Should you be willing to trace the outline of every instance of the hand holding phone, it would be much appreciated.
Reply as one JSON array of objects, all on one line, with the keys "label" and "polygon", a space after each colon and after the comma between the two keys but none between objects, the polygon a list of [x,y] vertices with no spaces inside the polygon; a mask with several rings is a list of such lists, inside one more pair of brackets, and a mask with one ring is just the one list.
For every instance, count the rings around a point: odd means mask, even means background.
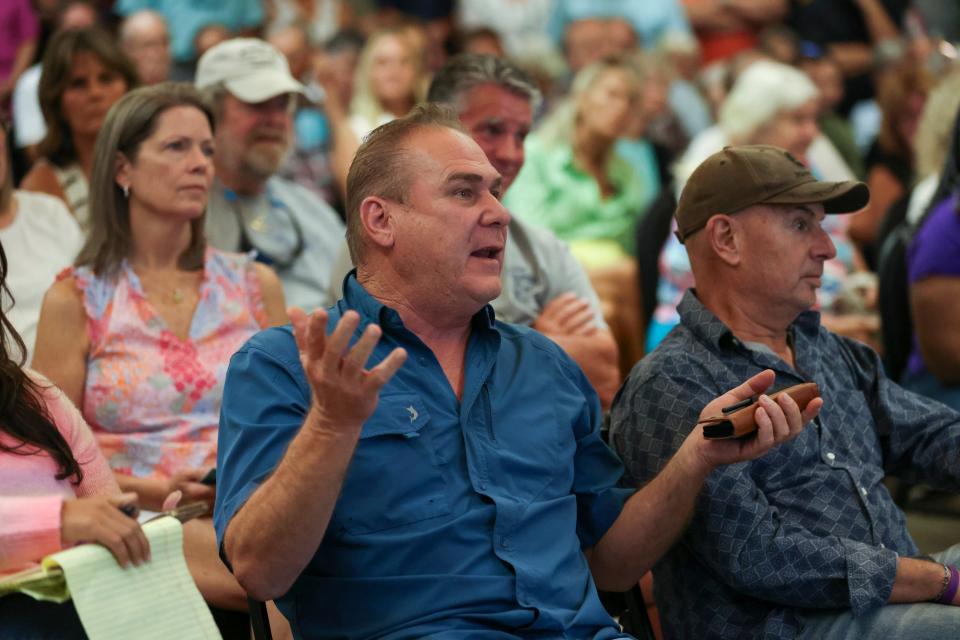
[{"label": "hand holding phone", "polygon": [[[698,424],[703,426],[703,433],[705,439],[716,439],[737,438],[751,434],[757,430],[755,419],[757,396],[753,396],[735,404],[722,409],[721,414],[708,417],[701,420]],[[769,395],[774,402],[780,394],[788,394],[796,403],[801,410],[811,401],[820,396],[818,385],[812,382],[791,386]]]}]

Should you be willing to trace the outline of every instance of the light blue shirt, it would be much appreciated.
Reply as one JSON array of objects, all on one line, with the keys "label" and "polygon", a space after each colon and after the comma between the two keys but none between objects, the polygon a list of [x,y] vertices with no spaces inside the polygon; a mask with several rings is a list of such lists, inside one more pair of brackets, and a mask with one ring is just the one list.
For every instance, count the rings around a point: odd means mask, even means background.
[{"label": "light blue shirt", "polygon": [[198,32],[205,27],[215,24],[219,24],[234,32],[260,25],[264,19],[263,3],[259,0],[117,0],[113,10],[124,17],[139,10],[148,9],[156,11],[165,18],[170,35],[172,56],[178,62],[188,62],[194,59],[196,55],[194,40]]},{"label": "light blue shirt", "polygon": [[308,311],[325,306],[328,302],[328,291],[333,265],[345,234],[345,228],[337,213],[317,195],[290,181],[275,176],[268,179],[264,192],[251,196],[240,195],[226,187],[216,179],[208,201],[205,223],[205,232],[210,245],[225,251],[257,251],[257,259],[275,270],[282,284],[287,305],[300,307]]},{"label": "light blue shirt", "polygon": [[556,6],[548,24],[548,31],[556,43],[562,42],[568,24],[577,20],[594,17],[604,18],[623,17],[632,24],[642,47],[649,49],[657,45],[661,37],[670,32],[691,33],[691,29],[684,9],[679,0],[558,0]]},{"label": "light blue shirt", "polygon": [[[381,393],[376,411],[365,423],[330,522],[316,554],[288,593],[276,601],[298,637],[467,638],[561,637],[606,639],[624,637],[600,602],[582,549],[594,546],[618,516],[629,491],[615,487],[623,468],[599,435],[599,401],[580,369],[556,344],[529,328],[495,322],[489,306],[475,315],[468,345],[462,400],[457,399],[432,351],[404,326],[398,314],[369,295],[351,273],[344,284],[345,296],[330,312],[330,329],[348,308],[357,310],[362,319],[354,340],[370,322],[379,323],[384,333],[370,360],[377,363],[398,345],[408,350],[408,360]],[[262,331],[233,357],[226,379],[219,437],[217,500],[214,519],[219,542],[231,517],[273,470],[303,423],[312,398],[289,326]]]}]

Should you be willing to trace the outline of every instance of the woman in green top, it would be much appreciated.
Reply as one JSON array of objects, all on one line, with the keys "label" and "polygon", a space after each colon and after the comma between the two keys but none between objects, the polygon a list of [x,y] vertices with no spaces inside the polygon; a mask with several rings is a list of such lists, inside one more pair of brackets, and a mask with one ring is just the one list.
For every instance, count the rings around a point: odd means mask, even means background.
[{"label": "woman in green top", "polygon": [[595,63],[582,70],[575,78],[570,96],[553,111],[539,130],[527,138],[525,164],[504,200],[511,213],[528,222],[549,228],[559,237],[569,242],[574,252],[588,269],[606,267],[633,255],[633,230],[645,203],[643,182],[629,164],[616,153],[614,145],[629,127],[637,109],[640,91],[636,73],[626,63],[608,60]]},{"label": "woman in green top", "polygon": [[532,224],[546,227],[570,244],[571,250],[584,266],[600,299],[605,318],[618,344],[621,370],[627,372],[642,355],[644,331],[640,306],[638,269],[634,256],[634,229],[646,203],[644,181],[615,150],[616,140],[630,130],[639,107],[640,87],[637,75],[626,63],[604,59],[585,68],[575,77],[569,99],[557,106],[539,130],[526,139],[524,166],[503,200],[511,213]]}]

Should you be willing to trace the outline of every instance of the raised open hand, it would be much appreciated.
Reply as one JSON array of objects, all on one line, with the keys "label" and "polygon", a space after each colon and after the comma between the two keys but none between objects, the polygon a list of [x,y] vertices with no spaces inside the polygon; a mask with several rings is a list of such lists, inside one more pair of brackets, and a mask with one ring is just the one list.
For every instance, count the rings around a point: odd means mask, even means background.
[{"label": "raised open hand", "polygon": [[407,358],[406,350],[397,348],[372,369],[366,369],[365,365],[382,334],[380,327],[371,323],[364,330],[361,336],[351,348],[349,342],[360,323],[359,314],[352,310],[345,312],[330,335],[326,334],[328,315],[322,308],[308,315],[298,308],[290,308],[288,312],[305,374],[313,392],[314,427],[335,432],[353,429],[358,431],[376,408],[380,390],[394,375]]}]

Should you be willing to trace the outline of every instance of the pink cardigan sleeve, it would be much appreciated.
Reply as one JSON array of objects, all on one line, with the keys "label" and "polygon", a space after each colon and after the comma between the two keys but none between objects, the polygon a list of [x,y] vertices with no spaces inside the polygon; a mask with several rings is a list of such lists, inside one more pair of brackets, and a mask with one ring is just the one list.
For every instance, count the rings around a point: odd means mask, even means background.
[{"label": "pink cardigan sleeve", "polygon": [[43,398],[50,416],[65,438],[83,471],[83,479],[79,486],[74,487],[77,497],[83,497],[97,495],[121,493],[110,466],[100,451],[93,433],[77,408],[60,389],[35,372],[30,372],[41,386]]},{"label": "pink cardigan sleeve", "polygon": [[[109,467],[99,450],[92,432],[76,408],[57,387],[35,372],[27,372],[40,385],[42,399],[52,420],[61,432],[85,473],[82,482],[77,487],[66,480],[57,483],[48,478],[41,478],[38,484],[50,488],[45,495],[0,496],[0,570],[16,567],[34,561],[61,549],[61,515],[63,499],[72,491],[79,497],[119,493],[119,488]],[[6,459],[6,463],[24,466],[24,475],[49,472],[49,459],[42,456],[17,456]],[[22,486],[29,491],[30,477],[24,477]]]},{"label": "pink cardigan sleeve", "polygon": [[45,496],[13,497],[0,496],[0,571],[20,566],[40,559],[61,549],[60,521],[63,498],[58,495]]}]

